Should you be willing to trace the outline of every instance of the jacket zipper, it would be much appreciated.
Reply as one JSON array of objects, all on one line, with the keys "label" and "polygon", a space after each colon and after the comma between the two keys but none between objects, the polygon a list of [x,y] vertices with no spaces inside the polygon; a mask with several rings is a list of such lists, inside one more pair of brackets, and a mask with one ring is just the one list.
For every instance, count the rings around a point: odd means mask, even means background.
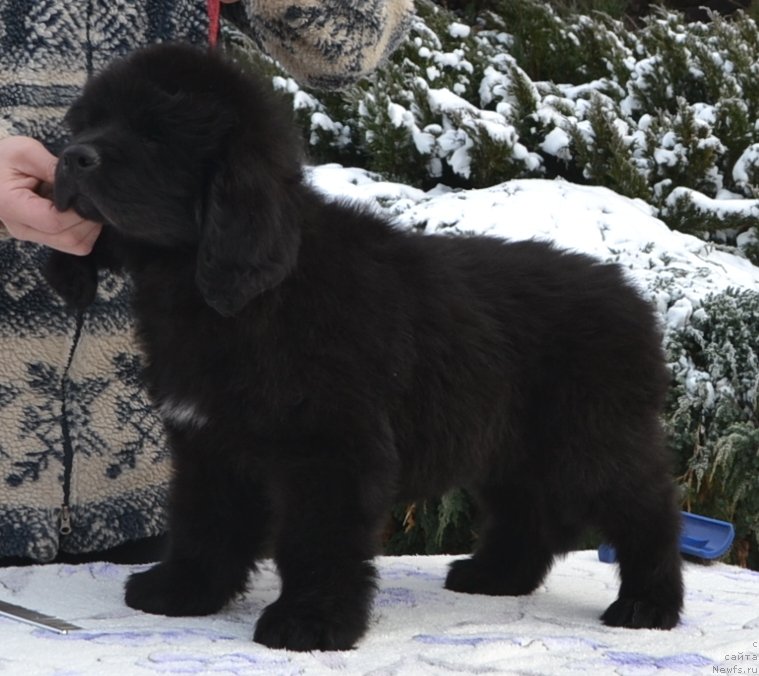
[{"label": "jacket zipper", "polygon": [[76,326],[67,362],[62,376],[60,393],[61,399],[61,425],[63,449],[63,464],[64,468],[63,479],[63,500],[59,514],[59,533],[64,536],[71,534],[72,530],[72,523],[70,505],[72,473],[73,475],[74,450],[69,426],[67,402],[70,382],[69,373],[73,358],[82,333],[84,316],[83,311],[77,311]]},{"label": "jacket zipper", "polygon": [[87,4],[85,12],[85,43],[86,47],[85,60],[85,65],[87,76],[91,78],[94,72],[93,62],[94,50],[92,42],[92,36],[91,29],[94,9],[92,0],[90,0]]},{"label": "jacket zipper", "polygon": [[72,531],[70,507],[64,502],[61,507],[59,518],[59,533],[64,536],[70,535]]}]

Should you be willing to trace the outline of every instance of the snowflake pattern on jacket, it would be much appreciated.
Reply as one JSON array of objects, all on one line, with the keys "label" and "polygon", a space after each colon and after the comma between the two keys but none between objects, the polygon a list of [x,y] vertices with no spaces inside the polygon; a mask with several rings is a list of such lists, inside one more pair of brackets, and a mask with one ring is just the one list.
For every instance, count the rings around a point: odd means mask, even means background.
[{"label": "snowflake pattern on jacket", "polygon": [[[133,539],[159,534],[165,529],[165,505],[170,469],[162,424],[150,404],[140,381],[140,358],[134,344],[128,306],[129,280],[117,275],[103,275],[95,304],[79,317],[70,313],[39,275],[47,252],[36,245],[3,239],[0,243],[0,494],[0,557],[17,556],[48,562],[60,551],[77,552],[105,549]],[[25,135],[39,139],[54,153],[62,146],[66,133],[61,119],[88,76],[116,57],[144,44],[168,40],[184,40],[202,44],[207,40],[208,22],[205,0],[89,0],[85,2],[61,2],[57,0],[4,0],[0,2],[0,136]],[[61,534],[61,514],[65,504],[71,512],[71,534]]]}]

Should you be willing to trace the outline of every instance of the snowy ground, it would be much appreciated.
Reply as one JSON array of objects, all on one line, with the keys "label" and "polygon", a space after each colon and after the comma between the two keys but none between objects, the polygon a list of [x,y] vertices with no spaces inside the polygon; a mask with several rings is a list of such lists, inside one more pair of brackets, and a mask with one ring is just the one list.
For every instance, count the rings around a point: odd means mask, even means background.
[{"label": "snowy ground", "polygon": [[355,651],[303,654],[267,649],[250,641],[256,617],[278,594],[278,578],[269,564],[252,581],[250,592],[215,616],[203,618],[170,618],[151,616],[130,609],[122,602],[122,586],[130,568],[110,564],[56,565],[0,570],[0,599],[53,614],[83,628],[63,636],[0,617],[0,673],[16,676],[135,676],[156,674],[269,675],[417,676],[439,674],[616,674],[624,676],[756,673],[759,632],[759,573],[720,564],[708,568],[686,564],[686,607],[682,623],[672,631],[611,629],[603,626],[597,617],[617,594],[616,566],[599,562],[594,551],[576,552],[556,564],[543,586],[529,597],[501,598],[455,594],[442,588],[449,557],[383,557],[378,560],[381,581],[369,632]]}]

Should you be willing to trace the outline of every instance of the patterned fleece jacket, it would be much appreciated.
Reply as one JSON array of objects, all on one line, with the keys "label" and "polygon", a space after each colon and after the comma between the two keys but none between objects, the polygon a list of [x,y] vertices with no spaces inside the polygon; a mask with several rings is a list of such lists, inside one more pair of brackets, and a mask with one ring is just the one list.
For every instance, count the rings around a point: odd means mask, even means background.
[{"label": "patterned fleece jacket", "polygon": [[[69,313],[38,274],[46,252],[37,246],[0,238],[0,557],[27,557],[41,562],[52,560],[59,551],[80,552],[99,550],[164,531],[165,504],[170,468],[162,424],[149,404],[140,379],[140,357],[134,345],[128,305],[129,279],[109,274],[102,276],[97,301],[79,317]],[[0,138],[19,134],[37,138],[55,153],[66,139],[61,118],[87,78],[114,57],[155,41],[183,40],[201,44],[207,42],[219,0],[0,0]],[[399,43],[411,15],[411,0],[244,0],[236,5],[224,5],[224,13],[304,85],[334,88],[350,83],[373,69]]]}]

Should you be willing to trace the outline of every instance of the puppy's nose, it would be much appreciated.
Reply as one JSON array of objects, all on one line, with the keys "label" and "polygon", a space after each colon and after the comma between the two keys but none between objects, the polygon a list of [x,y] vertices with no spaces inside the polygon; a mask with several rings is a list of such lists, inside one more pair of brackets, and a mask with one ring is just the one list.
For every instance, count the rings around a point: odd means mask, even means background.
[{"label": "puppy's nose", "polygon": [[84,173],[92,170],[100,164],[100,156],[97,150],[93,145],[87,144],[76,144],[68,147],[64,150],[61,159],[68,170]]}]

